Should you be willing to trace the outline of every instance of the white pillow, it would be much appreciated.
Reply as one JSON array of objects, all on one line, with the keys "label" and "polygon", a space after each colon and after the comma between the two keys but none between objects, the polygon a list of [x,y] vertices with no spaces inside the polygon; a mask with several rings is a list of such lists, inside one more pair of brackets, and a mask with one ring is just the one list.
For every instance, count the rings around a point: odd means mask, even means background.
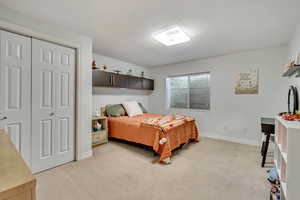
[{"label": "white pillow", "polygon": [[122,103],[123,106],[127,113],[129,117],[132,117],[138,115],[142,115],[143,113],[142,109],[140,107],[137,102],[133,101],[129,102],[126,102]]}]

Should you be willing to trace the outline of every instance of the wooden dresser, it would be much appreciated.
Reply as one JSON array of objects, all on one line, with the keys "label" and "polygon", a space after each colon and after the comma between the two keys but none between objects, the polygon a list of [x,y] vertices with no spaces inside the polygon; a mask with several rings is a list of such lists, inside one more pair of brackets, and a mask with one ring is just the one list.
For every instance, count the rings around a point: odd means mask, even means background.
[{"label": "wooden dresser", "polygon": [[10,139],[11,138],[0,129],[0,200],[36,200],[36,179],[31,172],[20,155],[16,150]]}]

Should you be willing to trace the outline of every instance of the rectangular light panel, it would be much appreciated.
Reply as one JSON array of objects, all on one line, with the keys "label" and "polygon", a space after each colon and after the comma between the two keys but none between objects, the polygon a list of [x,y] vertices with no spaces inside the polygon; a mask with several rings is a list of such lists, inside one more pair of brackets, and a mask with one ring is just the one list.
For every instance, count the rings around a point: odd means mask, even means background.
[{"label": "rectangular light panel", "polygon": [[187,42],[191,40],[189,36],[185,33],[184,32],[180,27],[176,26],[166,30],[153,35],[154,38],[161,43],[167,46],[170,46]]}]

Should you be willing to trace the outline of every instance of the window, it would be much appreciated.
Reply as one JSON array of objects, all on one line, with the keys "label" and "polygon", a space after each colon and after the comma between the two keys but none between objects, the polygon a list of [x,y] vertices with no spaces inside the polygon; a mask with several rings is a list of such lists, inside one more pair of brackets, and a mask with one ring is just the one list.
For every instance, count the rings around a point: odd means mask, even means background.
[{"label": "window", "polygon": [[210,75],[209,71],[204,73],[201,73],[185,75],[178,76],[168,77],[166,81],[167,87],[167,98],[168,107],[173,108],[184,108],[195,109],[210,110],[210,89],[209,85]]}]

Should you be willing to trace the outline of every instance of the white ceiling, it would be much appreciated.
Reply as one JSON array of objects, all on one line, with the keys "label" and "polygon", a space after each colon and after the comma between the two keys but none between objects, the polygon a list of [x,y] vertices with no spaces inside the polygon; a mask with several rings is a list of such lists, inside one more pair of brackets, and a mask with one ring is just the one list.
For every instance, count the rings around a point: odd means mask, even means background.
[{"label": "white ceiling", "polygon": [[[112,0],[108,1],[98,0],[0,0],[3,5],[25,15],[47,22],[54,23],[82,34],[92,37],[94,41],[94,52],[117,58],[140,65],[149,66],[156,66],[189,60],[231,53],[246,50],[275,46],[287,43],[298,22],[300,22],[300,0]],[[152,33],[172,25],[178,25],[183,28],[188,35],[192,37],[191,42],[169,47],[163,46],[151,37]]]}]

